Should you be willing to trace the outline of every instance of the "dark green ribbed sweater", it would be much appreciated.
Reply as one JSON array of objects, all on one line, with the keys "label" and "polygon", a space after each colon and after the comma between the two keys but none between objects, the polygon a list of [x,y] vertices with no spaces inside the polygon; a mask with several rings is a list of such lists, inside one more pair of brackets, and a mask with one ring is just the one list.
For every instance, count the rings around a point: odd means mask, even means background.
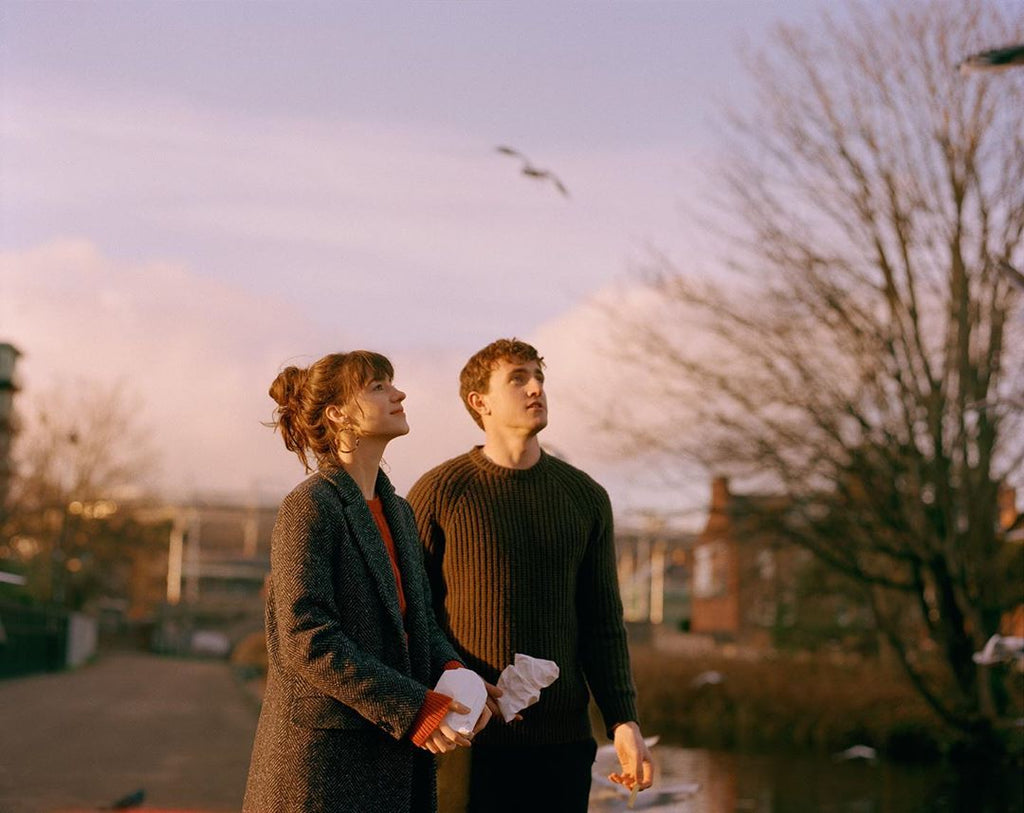
[{"label": "dark green ribbed sweater", "polygon": [[408,493],[425,551],[437,617],[465,663],[492,683],[517,652],[557,662],[561,676],[516,723],[493,722],[478,737],[476,742],[495,744],[573,743],[590,737],[588,683],[608,728],[619,722],[636,720],[635,698],[616,573],[610,501],[605,490],[585,473],[545,453],[530,469],[518,470],[495,465],[478,448],[448,461],[425,474]]}]

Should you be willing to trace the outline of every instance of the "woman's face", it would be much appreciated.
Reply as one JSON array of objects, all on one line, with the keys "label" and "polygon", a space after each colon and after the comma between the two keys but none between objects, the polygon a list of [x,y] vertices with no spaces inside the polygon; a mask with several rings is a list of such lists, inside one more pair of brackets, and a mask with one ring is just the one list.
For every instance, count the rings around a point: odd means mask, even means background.
[{"label": "woman's face", "polygon": [[409,428],[403,405],[406,394],[395,387],[391,379],[379,379],[370,382],[357,394],[350,408],[345,410],[351,420],[357,434],[362,437],[377,437],[388,439],[408,434]]}]

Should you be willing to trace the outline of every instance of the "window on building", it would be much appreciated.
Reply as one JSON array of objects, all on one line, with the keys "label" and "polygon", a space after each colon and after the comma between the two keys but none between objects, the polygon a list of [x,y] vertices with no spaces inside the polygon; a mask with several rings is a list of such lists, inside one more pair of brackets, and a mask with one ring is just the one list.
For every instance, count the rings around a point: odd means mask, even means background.
[{"label": "window on building", "polygon": [[722,595],[726,592],[727,582],[727,551],[723,542],[713,542],[696,547],[694,551],[694,598],[709,598]]}]

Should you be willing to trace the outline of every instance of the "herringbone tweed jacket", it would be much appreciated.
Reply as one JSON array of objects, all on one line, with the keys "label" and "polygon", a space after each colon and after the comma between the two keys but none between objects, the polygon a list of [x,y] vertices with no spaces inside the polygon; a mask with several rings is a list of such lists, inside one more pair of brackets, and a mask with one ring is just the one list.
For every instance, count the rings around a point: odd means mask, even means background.
[{"label": "herringbone tweed jacket", "polygon": [[255,739],[243,810],[252,813],[328,813],[433,813],[436,809],[434,757],[413,745],[406,735],[447,661],[460,660],[435,623],[412,511],[381,471],[375,484],[394,541],[407,605],[405,625],[401,617],[393,572],[385,546],[363,495],[341,467],[323,467],[284,498],[273,531],[266,625],[269,666],[267,686]]}]

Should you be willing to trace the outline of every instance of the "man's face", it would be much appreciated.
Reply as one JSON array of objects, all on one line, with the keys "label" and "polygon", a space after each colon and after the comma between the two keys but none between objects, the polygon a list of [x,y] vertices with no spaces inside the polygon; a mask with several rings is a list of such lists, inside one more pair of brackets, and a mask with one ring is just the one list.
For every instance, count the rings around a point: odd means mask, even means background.
[{"label": "man's face", "polygon": [[544,389],[544,374],[538,362],[501,360],[491,372],[487,393],[479,393],[485,430],[492,428],[510,430],[520,430],[529,436],[539,433],[547,424],[547,404]]}]

